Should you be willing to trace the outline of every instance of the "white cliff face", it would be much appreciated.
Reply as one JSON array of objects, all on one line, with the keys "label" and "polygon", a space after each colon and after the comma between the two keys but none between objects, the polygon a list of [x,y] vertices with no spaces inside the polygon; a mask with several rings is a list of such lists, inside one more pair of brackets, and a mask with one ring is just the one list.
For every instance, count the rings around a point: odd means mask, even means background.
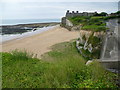
[{"label": "white cliff face", "polygon": [[83,44],[83,40],[81,36],[80,37],[79,43],[80,41],[81,43],[82,44]]},{"label": "white cliff face", "polygon": [[92,44],[89,44],[88,47],[89,52],[92,52],[93,49]]},{"label": "white cliff face", "polygon": [[[91,36],[93,32],[92,31],[80,30],[80,35],[83,36],[85,35],[87,39],[88,37],[89,39],[90,34]],[[94,35],[92,36],[96,36],[99,37],[104,36],[105,32],[101,31],[102,32],[94,32]]]},{"label": "white cliff face", "polygon": [[[99,38],[104,37],[102,36],[106,33],[102,32],[94,32],[90,31],[80,30],[80,35],[79,40],[76,41],[76,46],[78,50],[82,56],[87,57],[91,59],[92,57],[93,56],[89,56],[90,55],[97,50],[99,50],[99,46],[100,43],[96,42],[98,45],[98,46],[94,46],[93,42],[92,41],[93,37],[95,40],[95,37]],[[88,54],[88,55],[86,53],[85,52],[89,53]],[[113,53],[112,51],[111,53]]]},{"label": "white cliff face", "polygon": [[80,40],[79,42],[77,39],[76,43],[76,47],[79,47]]},{"label": "white cliff face", "polygon": [[88,45],[87,41],[88,43],[88,41],[87,39],[84,45],[84,50],[86,50]]},{"label": "white cliff face", "polygon": [[72,22],[70,22],[67,18],[66,21],[66,25],[72,27],[73,26]]},{"label": "white cliff face", "polygon": [[72,22],[71,21],[64,17],[62,19],[61,25],[68,29],[69,30],[80,30],[81,29],[81,25],[74,26]]}]

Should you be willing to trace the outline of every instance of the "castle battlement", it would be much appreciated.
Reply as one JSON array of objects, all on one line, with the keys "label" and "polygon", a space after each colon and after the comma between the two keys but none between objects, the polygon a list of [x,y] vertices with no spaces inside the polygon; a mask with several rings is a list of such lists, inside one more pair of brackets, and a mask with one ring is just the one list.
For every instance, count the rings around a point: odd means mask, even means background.
[{"label": "castle battlement", "polygon": [[93,16],[97,14],[97,12],[85,12],[79,13],[79,11],[74,12],[76,11],[69,12],[71,11],[67,10],[66,15],[66,17],[70,17],[81,16]]}]

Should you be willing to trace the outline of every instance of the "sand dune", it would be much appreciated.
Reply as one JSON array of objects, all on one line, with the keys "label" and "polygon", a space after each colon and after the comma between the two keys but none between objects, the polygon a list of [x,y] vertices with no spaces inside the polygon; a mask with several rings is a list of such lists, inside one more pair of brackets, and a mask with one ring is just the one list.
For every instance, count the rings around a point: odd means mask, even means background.
[{"label": "sand dune", "polygon": [[79,32],[77,31],[69,31],[66,29],[59,26],[57,26],[51,30],[46,31],[39,34],[24,38],[17,40],[13,40],[5,42],[0,45],[0,48],[2,45],[2,49],[0,51],[5,52],[9,52],[16,49],[23,50],[25,49],[26,50],[29,52],[31,52],[35,54],[39,59],[41,56],[41,55],[51,50],[50,47],[55,44],[62,42],[69,41],[73,39],[75,39],[79,37]]}]

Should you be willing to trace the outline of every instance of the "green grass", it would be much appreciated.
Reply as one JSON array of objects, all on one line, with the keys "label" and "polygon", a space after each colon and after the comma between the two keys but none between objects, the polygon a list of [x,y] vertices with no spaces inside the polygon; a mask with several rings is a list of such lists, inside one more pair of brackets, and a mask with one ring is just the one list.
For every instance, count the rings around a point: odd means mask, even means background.
[{"label": "green grass", "polygon": [[96,36],[93,36],[93,34],[89,37],[88,42],[88,44],[92,44],[93,49],[94,48],[98,46],[101,46],[102,41],[100,40],[102,39]]},{"label": "green grass", "polygon": [[120,18],[120,14],[119,16],[109,16],[104,18],[104,20],[115,19],[116,19]]},{"label": "green grass", "polygon": [[68,18],[73,24],[74,25],[84,24],[86,22],[91,18],[87,16],[75,16],[77,17]]},{"label": "green grass", "polygon": [[32,54],[30,54],[24,51],[25,52],[19,51],[17,50],[10,53],[2,53],[2,63],[3,61],[2,68],[3,70],[2,75],[3,83],[2,81],[3,88],[89,88],[105,88],[116,87],[116,86],[113,79],[116,78],[116,75],[107,71],[96,61],[94,61],[91,65],[87,66],[85,64],[86,60],[80,55],[76,49],[75,44],[76,43],[72,41],[70,42],[62,43],[55,45],[52,47],[52,51],[49,52],[44,55],[43,56],[42,60],[36,58],[32,58]]},{"label": "green grass", "polygon": [[87,17],[81,16],[77,17],[73,17],[68,19],[73,23],[74,26],[78,25],[82,25],[82,28],[80,29],[85,30],[89,30],[95,32],[105,31],[107,28],[106,29],[105,17],[103,16],[93,16],[89,17],[85,16]]},{"label": "green grass", "polygon": [[84,26],[80,29],[85,30],[90,30],[96,32],[100,32],[101,30],[104,31],[106,30],[106,27],[102,26],[94,25],[86,25]]}]

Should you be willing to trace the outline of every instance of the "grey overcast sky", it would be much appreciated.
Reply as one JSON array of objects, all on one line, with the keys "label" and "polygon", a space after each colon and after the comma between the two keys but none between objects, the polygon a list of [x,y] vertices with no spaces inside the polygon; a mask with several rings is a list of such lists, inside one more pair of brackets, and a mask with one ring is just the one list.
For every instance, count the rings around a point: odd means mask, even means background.
[{"label": "grey overcast sky", "polygon": [[106,13],[116,12],[118,9],[118,1],[120,0],[84,0],[84,3],[83,0],[3,0],[1,1],[0,2],[0,7],[1,5],[0,12],[1,14],[3,19],[43,19],[47,18],[54,19],[54,18],[56,19],[60,18],[65,15],[66,10],[72,10],[70,11],[74,10],[76,11],[78,10],[80,12],[86,11],[91,12],[97,11],[98,12],[108,12]]}]

